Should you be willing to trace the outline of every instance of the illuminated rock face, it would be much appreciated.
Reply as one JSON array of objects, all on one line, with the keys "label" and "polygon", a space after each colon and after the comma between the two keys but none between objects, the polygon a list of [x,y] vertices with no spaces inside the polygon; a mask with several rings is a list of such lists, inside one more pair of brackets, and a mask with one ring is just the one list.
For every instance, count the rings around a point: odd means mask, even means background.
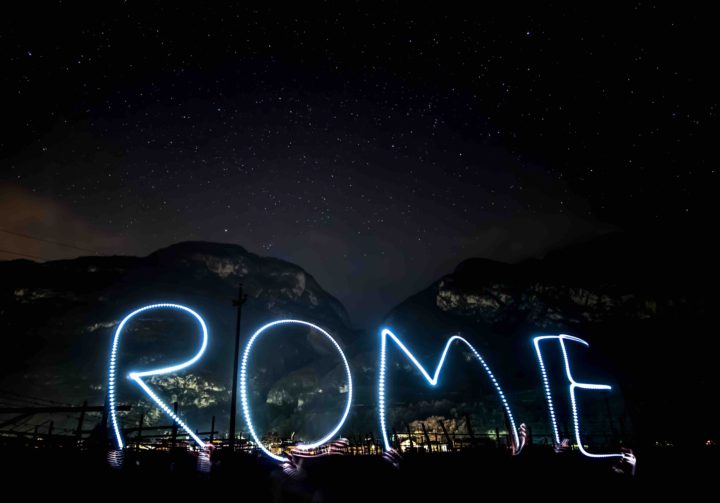
[{"label": "illuminated rock face", "polygon": [[[435,286],[435,305],[439,310],[454,315],[474,318],[481,322],[496,324],[505,322],[526,323],[550,330],[579,326],[585,323],[600,323],[621,319],[647,319],[658,315],[658,309],[667,312],[673,310],[675,299],[664,297],[658,292],[644,294],[638,292],[621,277],[609,277],[605,284],[587,284],[584,277],[573,278],[543,275],[542,262],[531,267],[522,264],[515,266],[523,272],[522,281],[513,281],[511,274],[505,280],[485,279],[473,259],[458,266],[455,272],[441,279]],[[482,269],[492,268],[492,263],[482,260]],[[496,268],[507,269],[507,264],[495,263]]]},{"label": "illuminated rock face", "polygon": [[433,325],[434,318],[483,328],[485,332],[496,330],[507,335],[521,326],[550,331],[583,329],[589,326],[684,316],[702,316],[707,309],[707,297],[718,297],[713,288],[697,288],[701,285],[691,271],[704,270],[683,262],[668,268],[667,260],[656,253],[651,244],[640,244],[620,235],[611,235],[600,239],[549,253],[545,258],[510,264],[475,258],[460,263],[453,272],[441,278],[427,289],[412,296],[389,313],[387,320],[398,327],[419,317]]}]

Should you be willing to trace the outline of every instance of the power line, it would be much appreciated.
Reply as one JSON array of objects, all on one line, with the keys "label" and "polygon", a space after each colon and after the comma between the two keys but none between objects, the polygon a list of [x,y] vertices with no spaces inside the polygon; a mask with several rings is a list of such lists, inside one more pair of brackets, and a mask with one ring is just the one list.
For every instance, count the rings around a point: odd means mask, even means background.
[{"label": "power line", "polygon": [[90,252],[96,254],[100,254],[95,250],[79,246],[50,239],[33,236],[22,233],[17,232],[4,229],[0,229],[0,231],[6,234],[51,244],[62,247],[74,249],[82,251]]},{"label": "power line", "polygon": [[2,253],[28,258],[42,260],[51,260],[51,259],[34,255],[25,254],[11,251],[3,249],[0,249],[1,254]]},{"label": "power line", "polygon": [[26,401],[33,400],[37,402],[43,402],[57,405],[70,406],[71,404],[64,402],[59,402],[54,400],[43,398],[36,397],[28,395],[18,393],[6,390],[0,389],[0,394],[8,396],[12,396],[17,397],[16,400],[18,399]]}]

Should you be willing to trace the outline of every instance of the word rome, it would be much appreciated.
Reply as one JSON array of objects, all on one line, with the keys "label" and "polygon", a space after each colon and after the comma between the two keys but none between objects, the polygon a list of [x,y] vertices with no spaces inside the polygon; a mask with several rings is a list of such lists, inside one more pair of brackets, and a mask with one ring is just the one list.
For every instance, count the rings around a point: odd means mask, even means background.
[{"label": "word rome", "polygon": [[[126,377],[137,386],[202,448],[207,446],[188,425],[149,387],[144,378],[178,372],[191,366],[202,358],[208,343],[208,328],[202,316],[189,307],[171,303],[159,303],[142,307],[128,314],[119,324],[113,337],[109,363],[107,396],[110,416],[117,448],[122,450],[126,444],[121,433],[117,412],[117,359],[120,340],[127,323],[137,315],[157,310],[173,310],[193,318],[197,323],[201,335],[199,348],[190,359],[173,365],[138,372],[130,371]],[[479,363],[484,374],[489,379],[508,418],[509,428],[516,455],[521,449],[520,432],[510,404],[498,379],[488,363],[469,341],[456,334],[447,340],[436,367],[431,373],[424,367],[396,334],[389,327],[380,330],[380,358],[377,394],[377,410],[381,435],[385,450],[391,449],[386,424],[386,390],[389,384],[386,377],[388,344],[395,345],[432,387],[436,387],[448,353],[454,343],[465,345]],[[590,345],[585,341],[569,334],[536,336],[532,341],[536,353],[546,399],[553,440],[557,446],[561,443],[553,396],[545,366],[542,350],[554,343],[562,355],[569,392],[576,446],[583,455],[593,458],[623,458],[624,453],[590,453],[584,447],[582,441],[579,406],[576,399],[577,390],[597,391],[612,389],[608,385],[577,382],[573,377],[572,366],[568,355],[567,344]],[[298,446],[307,449],[316,448],[334,439],[347,419],[353,399],[353,385],[351,368],[341,346],[326,330],[310,322],[292,319],[283,319],[266,324],[256,331],[247,342],[243,351],[240,372],[240,392],[243,415],[253,441],[267,456],[282,462],[285,458],[273,453],[264,445],[256,432],[248,399],[248,380],[247,369],[254,344],[270,328],[302,325],[316,330],[326,338],[341,357],[347,382],[347,397],[341,416],[333,429],[320,439]]]}]

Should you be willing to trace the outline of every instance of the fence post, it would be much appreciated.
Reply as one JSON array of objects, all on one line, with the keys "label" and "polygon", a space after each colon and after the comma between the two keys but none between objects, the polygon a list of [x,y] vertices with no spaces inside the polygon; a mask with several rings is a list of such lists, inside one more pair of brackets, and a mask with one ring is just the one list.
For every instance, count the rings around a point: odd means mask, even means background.
[{"label": "fence post", "polygon": [[[178,430],[176,421],[173,421],[172,436],[172,448],[176,448],[176,443]],[[177,417],[178,413],[178,403],[176,400],[173,404],[175,416],[176,415]]]},{"label": "fence post", "polygon": [[138,430],[136,438],[136,449],[138,449],[139,450],[141,442],[142,433],[144,424],[144,413],[141,413],[140,416],[138,426]]},{"label": "fence post", "polygon": [[83,427],[85,416],[85,412],[87,405],[87,401],[84,401],[83,404],[80,414],[76,432],[76,441],[79,442],[82,440],[82,435]]},{"label": "fence post", "polygon": [[411,431],[410,426],[407,422],[406,424],[407,431],[408,433],[409,441],[409,445],[411,450],[414,449],[414,445],[413,436]]},{"label": "fence post", "polygon": [[466,413],[465,416],[467,430],[470,438],[471,447],[475,445],[475,438],[469,414]]},{"label": "fence post", "polygon": [[426,443],[428,447],[428,452],[432,452],[432,444],[424,422],[420,422],[421,426]]},{"label": "fence post", "polygon": [[455,450],[453,442],[449,435],[443,420],[441,419],[439,422],[443,433],[448,443],[448,446],[449,450],[453,451]]},{"label": "fence post", "polygon": [[50,421],[47,436],[48,434],[47,444],[48,446],[52,446],[53,442],[52,438],[53,434],[54,421]]}]

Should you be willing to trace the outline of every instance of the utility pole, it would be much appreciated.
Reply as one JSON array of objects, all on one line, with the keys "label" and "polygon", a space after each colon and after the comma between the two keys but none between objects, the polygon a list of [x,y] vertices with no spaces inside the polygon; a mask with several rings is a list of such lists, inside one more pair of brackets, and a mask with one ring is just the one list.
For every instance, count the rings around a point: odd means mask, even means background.
[{"label": "utility pole", "polygon": [[241,315],[242,305],[247,301],[247,296],[243,292],[243,284],[239,283],[238,298],[233,300],[233,306],[237,308],[236,332],[235,337],[235,346],[233,372],[231,404],[229,431],[229,447],[231,452],[234,452],[235,441],[237,406],[237,395],[240,348],[240,337]]}]

